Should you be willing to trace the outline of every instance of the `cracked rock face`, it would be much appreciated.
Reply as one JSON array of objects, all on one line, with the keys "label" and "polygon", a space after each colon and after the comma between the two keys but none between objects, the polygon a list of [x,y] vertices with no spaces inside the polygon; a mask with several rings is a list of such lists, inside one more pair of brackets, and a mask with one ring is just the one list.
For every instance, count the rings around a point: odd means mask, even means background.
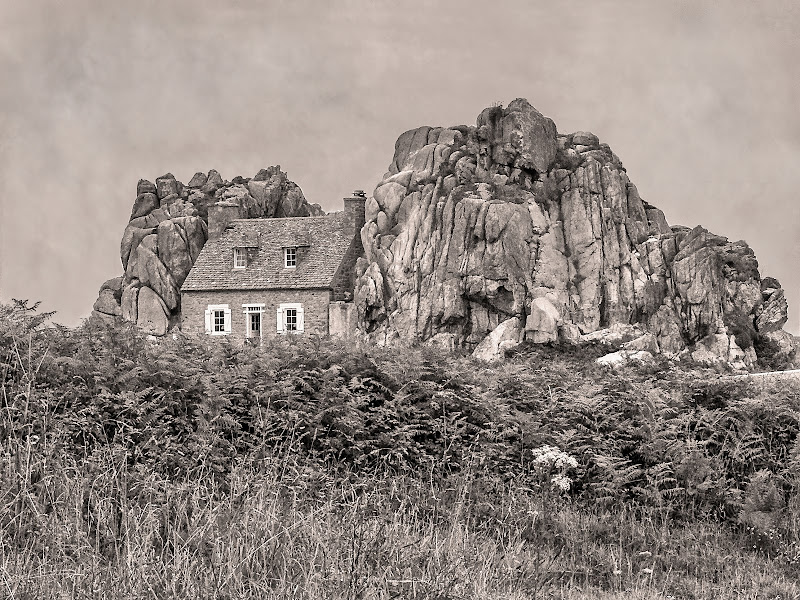
[{"label": "cracked rock face", "polygon": [[225,182],[217,171],[212,170],[207,174],[197,172],[186,186],[169,173],[156,179],[155,183],[145,180],[139,180],[130,219],[121,240],[120,254],[124,275],[108,281],[102,285],[92,313],[93,317],[109,321],[120,318],[136,323],[142,330],[154,335],[164,335],[180,318],[180,288],[208,238],[208,207],[222,200],[236,202],[240,207],[240,214],[253,218],[322,215],[321,208],[306,201],[300,188],[281,171],[279,165],[262,170],[252,179],[237,177],[231,182]]},{"label": "cracked rock face", "polygon": [[521,337],[535,342],[576,341],[609,328],[632,325],[648,335],[648,348],[673,355],[711,335],[733,336],[731,343],[703,345],[703,352],[725,351],[724,361],[750,347],[760,332],[775,331],[786,322],[786,305],[779,285],[772,279],[761,281],[755,256],[745,242],[733,242],[700,228],[670,227],[662,211],[642,199],[617,156],[592,133],[558,134],[554,124],[521,98],[504,108],[491,106],[480,113],[475,126],[421,127],[400,135],[389,168],[367,203],[366,222],[361,233],[367,259],[360,261],[355,294],[361,329],[376,342],[399,338],[426,340],[445,334],[457,345],[474,348],[502,324],[505,330],[510,319],[521,328]]}]

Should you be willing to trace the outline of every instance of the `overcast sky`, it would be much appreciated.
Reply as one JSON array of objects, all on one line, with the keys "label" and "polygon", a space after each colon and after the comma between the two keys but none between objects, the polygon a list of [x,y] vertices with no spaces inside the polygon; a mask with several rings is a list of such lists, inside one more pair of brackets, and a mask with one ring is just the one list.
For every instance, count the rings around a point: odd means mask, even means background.
[{"label": "overcast sky", "polygon": [[170,172],[186,183],[194,172],[217,168],[226,179],[253,175],[262,167],[279,163],[310,201],[334,211],[354,188],[371,191],[388,167],[398,134],[421,125],[472,124],[484,106],[523,97],[556,122],[559,132],[590,130],[612,146],[645,199],[663,210],[670,224],[701,225],[734,240],[745,239],[756,252],[762,274],[779,278],[791,303],[788,330],[798,334],[800,310],[800,35],[800,5],[795,1],[745,2],[491,1],[210,2],[206,1],[0,0],[0,298],[42,300],[44,309],[58,311],[56,320],[72,326],[89,313],[101,282],[122,273],[118,246],[135,197],[136,182]]}]

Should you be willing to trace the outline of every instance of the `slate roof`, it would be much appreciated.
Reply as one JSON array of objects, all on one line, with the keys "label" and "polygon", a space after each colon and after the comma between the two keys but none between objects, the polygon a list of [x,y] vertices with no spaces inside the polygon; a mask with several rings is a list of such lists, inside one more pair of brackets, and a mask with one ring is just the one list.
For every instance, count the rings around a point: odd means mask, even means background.
[{"label": "slate roof", "polygon": [[[274,289],[311,289],[330,288],[335,274],[354,238],[354,232],[348,227],[344,211],[319,217],[302,217],[234,220],[218,239],[206,243],[181,288],[182,291]],[[247,267],[243,269],[233,269],[233,251],[234,247],[249,247]],[[284,247],[300,247],[298,265],[293,269],[284,267],[283,251]]]}]

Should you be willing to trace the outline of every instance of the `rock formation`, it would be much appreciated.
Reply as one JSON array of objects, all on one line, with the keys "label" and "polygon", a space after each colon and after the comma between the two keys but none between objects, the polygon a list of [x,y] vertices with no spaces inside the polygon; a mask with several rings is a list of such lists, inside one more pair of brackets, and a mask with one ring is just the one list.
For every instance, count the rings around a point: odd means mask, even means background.
[{"label": "rock formation", "polygon": [[155,335],[163,335],[179,320],[180,302],[180,288],[208,237],[208,207],[220,201],[232,202],[238,205],[240,218],[261,218],[321,215],[321,208],[306,201],[301,190],[277,165],[260,171],[252,178],[235,177],[231,182],[224,181],[217,171],[212,170],[207,174],[197,172],[186,186],[170,174],[156,178],[155,183],[145,180],[139,180],[130,219],[122,237],[120,253],[124,274],[102,284],[92,317],[108,320],[121,318],[135,323],[145,331]]},{"label": "rock formation", "polygon": [[486,358],[522,339],[538,342],[573,341],[617,335],[620,342],[634,342],[631,352],[654,351],[675,355],[688,347],[698,360],[754,363],[753,339],[781,329],[786,320],[786,303],[777,280],[760,277],[756,258],[745,242],[731,242],[702,228],[669,227],[663,212],[642,199],[617,156],[592,133],[558,134],[554,123],[521,98],[507,106],[486,108],[478,117],[476,126],[420,127],[400,135],[389,169],[369,200],[362,238],[367,258],[360,260],[355,295],[361,327],[370,339],[383,342],[396,338],[430,340],[477,349]]}]

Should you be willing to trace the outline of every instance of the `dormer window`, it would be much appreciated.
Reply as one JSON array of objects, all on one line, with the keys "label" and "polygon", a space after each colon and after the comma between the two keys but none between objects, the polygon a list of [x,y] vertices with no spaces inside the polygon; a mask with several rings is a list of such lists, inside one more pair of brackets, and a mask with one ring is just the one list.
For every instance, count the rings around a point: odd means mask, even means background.
[{"label": "dormer window", "polygon": [[288,247],[284,249],[284,262],[285,268],[295,268],[297,265],[297,247]]},{"label": "dormer window", "polygon": [[246,268],[247,259],[246,250],[245,248],[233,248],[233,263],[234,269],[242,269]]}]

